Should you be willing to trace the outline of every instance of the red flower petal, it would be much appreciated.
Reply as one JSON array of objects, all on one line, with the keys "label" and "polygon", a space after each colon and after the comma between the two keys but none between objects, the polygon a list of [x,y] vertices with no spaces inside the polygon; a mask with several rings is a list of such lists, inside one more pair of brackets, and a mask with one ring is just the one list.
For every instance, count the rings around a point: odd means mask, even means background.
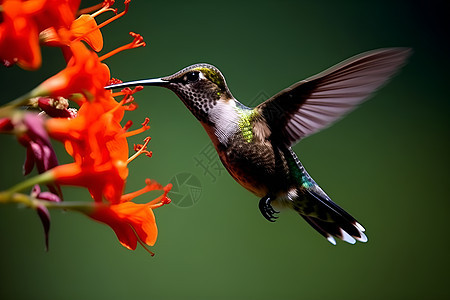
[{"label": "red flower petal", "polygon": [[133,250],[136,248],[138,239],[149,246],[153,246],[156,241],[157,235],[157,229],[154,215],[152,210],[148,204],[138,204],[131,202],[126,202],[124,203],[108,206],[101,205],[94,210],[89,216],[98,221],[105,223],[113,229],[122,245],[129,249]]}]

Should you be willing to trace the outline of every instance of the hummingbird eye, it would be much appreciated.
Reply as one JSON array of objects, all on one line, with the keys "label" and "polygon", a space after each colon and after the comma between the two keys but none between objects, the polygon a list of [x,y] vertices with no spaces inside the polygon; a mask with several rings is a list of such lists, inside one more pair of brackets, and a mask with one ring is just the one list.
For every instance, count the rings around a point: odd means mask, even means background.
[{"label": "hummingbird eye", "polygon": [[185,76],[187,82],[195,82],[199,80],[199,72],[194,71],[187,73]]}]

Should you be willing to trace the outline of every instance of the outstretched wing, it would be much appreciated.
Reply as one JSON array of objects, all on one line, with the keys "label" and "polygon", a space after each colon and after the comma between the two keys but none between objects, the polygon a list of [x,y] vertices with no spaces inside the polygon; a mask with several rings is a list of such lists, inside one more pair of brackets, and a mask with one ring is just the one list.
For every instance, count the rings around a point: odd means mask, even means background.
[{"label": "outstretched wing", "polygon": [[409,48],[385,48],[364,53],[351,58],[323,72],[297,83],[278,93],[260,105],[256,108],[263,116],[270,127],[274,137],[279,138],[290,147],[301,139],[314,133],[330,125],[348,113],[365,100],[394,74],[405,62],[411,51]]}]

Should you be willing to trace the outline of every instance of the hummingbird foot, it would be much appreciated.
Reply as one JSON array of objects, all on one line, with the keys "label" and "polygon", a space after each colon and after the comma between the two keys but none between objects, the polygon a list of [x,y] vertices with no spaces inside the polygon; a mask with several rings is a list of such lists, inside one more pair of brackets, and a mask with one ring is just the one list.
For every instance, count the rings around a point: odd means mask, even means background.
[{"label": "hummingbird foot", "polygon": [[277,217],[273,215],[280,212],[275,210],[274,210],[271,204],[272,199],[268,196],[266,194],[266,196],[262,198],[259,202],[259,208],[261,212],[261,213],[267,220],[271,222],[275,222],[278,217]]}]

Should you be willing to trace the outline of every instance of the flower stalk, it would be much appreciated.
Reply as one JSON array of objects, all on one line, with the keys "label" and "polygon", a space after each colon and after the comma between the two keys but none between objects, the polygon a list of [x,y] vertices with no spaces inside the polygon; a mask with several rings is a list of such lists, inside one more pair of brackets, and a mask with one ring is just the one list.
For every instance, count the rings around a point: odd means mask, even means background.
[{"label": "flower stalk", "polygon": [[[127,138],[149,130],[149,118],[145,119],[140,128],[131,130],[132,122],[123,120],[126,111],[138,109],[133,96],[144,87],[128,88],[116,93],[104,89],[106,84],[120,80],[111,78],[109,67],[102,61],[125,50],[145,46],[142,36],[130,31],[134,41],[100,56],[96,53],[103,49],[103,37],[100,30],[113,21],[123,16],[129,11],[130,0],[124,0],[125,9],[117,15],[117,9],[113,8],[114,0],[106,0],[89,8],[78,10],[79,1],[30,0],[26,1],[5,0],[0,7],[2,14],[0,25],[0,61],[9,66],[16,65],[25,69],[38,69],[41,64],[40,44],[60,48],[67,64],[65,68],[27,93],[0,107],[0,133],[15,135],[19,143],[26,148],[26,158],[23,168],[25,177],[35,168],[38,174],[28,178],[0,193],[0,204],[16,203],[35,210],[43,225],[47,250],[50,227],[50,209],[61,209],[81,212],[92,219],[107,225],[114,231],[121,245],[133,251],[139,243],[152,255],[148,247],[155,244],[158,233],[155,216],[153,210],[171,202],[167,195],[171,188],[170,184],[163,186],[150,179],[145,179],[145,188],[125,194],[125,186],[130,171],[128,165],[140,155],[153,156],[148,146],[151,137],[146,137],[143,144],[133,145],[135,153],[130,156]],[[92,201],[62,201],[62,186],[75,186],[88,189]],[[73,158],[73,162],[60,165],[51,141],[61,142],[69,155]],[[144,203],[134,203],[134,199],[154,190],[161,190],[161,195]],[[95,17],[112,10],[115,15],[97,26]],[[22,24],[28,25],[28,30],[15,30]],[[47,185],[47,190],[41,191],[41,185]],[[76,104],[77,110],[69,105]]]},{"label": "flower stalk", "polygon": [[3,193],[5,197],[9,195],[12,195],[25,190],[29,189],[37,184],[39,185],[41,184],[45,184],[50,183],[54,181],[54,176],[52,172],[49,171],[25,180],[15,185],[4,192]]},{"label": "flower stalk", "polygon": [[20,204],[30,208],[35,209],[38,207],[45,207],[49,209],[58,209],[76,211],[87,214],[93,211],[98,204],[90,202],[80,201],[60,202],[56,202],[41,200],[25,194],[21,193],[11,193],[8,191],[6,192],[0,192],[0,203],[5,204]]}]

